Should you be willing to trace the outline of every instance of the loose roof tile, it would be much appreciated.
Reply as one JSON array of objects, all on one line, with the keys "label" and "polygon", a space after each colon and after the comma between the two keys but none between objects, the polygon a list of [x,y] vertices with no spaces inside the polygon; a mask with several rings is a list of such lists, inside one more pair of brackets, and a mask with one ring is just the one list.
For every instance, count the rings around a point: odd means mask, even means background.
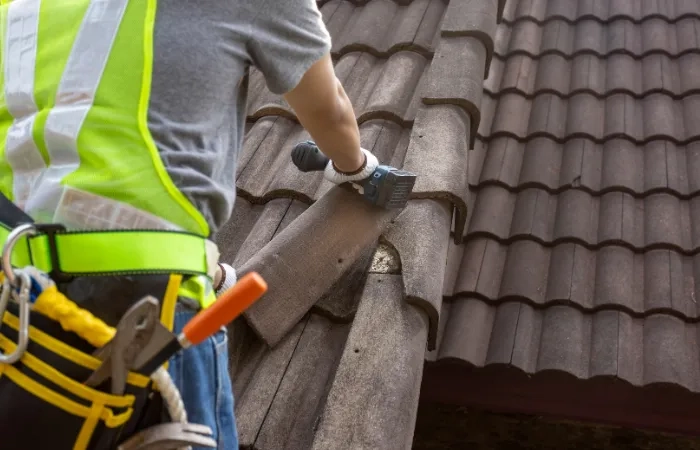
[{"label": "loose roof tile", "polygon": [[[371,252],[361,256],[312,308],[312,312],[295,322],[278,343],[272,348],[241,318],[230,327],[231,351],[231,371],[234,384],[240,441],[245,448],[310,448],[314,425],[319,419],[354,316],[371,258]],[[217,236],[217,241],[224,243],[225,251],[222,258],[227,261],[239,261],[239,272],[245,272],[245,264],[275,236],[296,220],[307,209],[307,205],[291,199],[274,199],[264,205],[255,205],[239,197],[235,211],[235,215]],[[316,268],[300,266],[300,276]],[[277,307],[284,309],[285,305],[281,303]]]},{"label": "loose roof tile", "polygon": [[267,281],[269,287],[265,297],[255,303],[244,312],[247,321],[259,336],[270,346],[277,345],[292,328],[309,310],[366,251],[376,245],[377,239],[399,212],[372,205],[356,194],[352,188],[335,187],[274,236],[272,240],[238,268],[240,274],[256,271]]}]

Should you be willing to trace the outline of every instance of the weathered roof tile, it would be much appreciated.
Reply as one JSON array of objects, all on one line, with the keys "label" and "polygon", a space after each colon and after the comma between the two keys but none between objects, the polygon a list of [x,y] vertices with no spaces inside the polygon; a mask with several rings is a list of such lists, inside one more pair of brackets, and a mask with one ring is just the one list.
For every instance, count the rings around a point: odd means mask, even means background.
[{"label": "weathered roof tile", "polygon": [[333,39],[332,52],[337,55],[359,50],[378,56],[386,56],[399,50],[409,50],[422,54],[431,54],[434,50],[432,45],[446,6],[442,1],[418,0],[402,5],[391,0],[374,0],[361,7],[353,6],[351,2],[339,0],[331,0],[323,5],[321,10]]},{"label": "weathered roof tile", "polygon": [[554,193],[573,187],[584,190],[594,195],[600,195],[612,191],[626,192],[637,197],[662,192],[666,192],[681,198],[686,198],[698,192],[698,183],[693,175],[699,163],[697,159],[697,142],[682,146],[663,140],[655,140],[643,145],[637,145],[628,139],[614,138],[599,144],[584,138],[573,138],[563,143],[559,143],[549,138],[534,138],[523,143],[507,136],[491,140],[484,155],[483,170],[469,180],[472,185],[483,185],[500,184],[511,190],[518,190],[535,187]]},{"label": "weathered roof tile", "polygon": [[445,262],[447,258],[450,236],[445,231],[450,229],[452,218],[449,202],[430,199],[412,201],[406,209],[396,219],[394,225],[386,232],[386,238],[399,253],[401,260],[405,298],[409,303],[419,306],[426,314],[429,320],[428,349],[435,348],[445,277]]},{"label": "weathered roof tile", "polygon": [[490,68],[491,61],[493,56],[494,44],[493,37],[495,34],[497,22],[497,6],[495,0],[487,1],[475,2],[468,0],[451,0],[445,13],[445,18],[442,24],[441,31],[442,36],[473,36],[480,40],[486,49],[485,70],[485,76],[487,76]]},{"label": "weathered roof tile", "polygon": [[525,19],[498,26],[495,42],[495,53],[502,57],[508,57],[514,54],[524,54],[535,57],[551,54],[565,55],[570,58],[582,54],[590,54],[600,57],[605,57],[615,54],[624,54],[639,58],[653,54],[662,54],[675,57],[689,53],[698,53],[698,25],[696,19],[686,18],[673,23],[657,18],[648,18],[638,25],[624,19],[617,19],[607,23],[591,19],[583,19],[573,24],[560,19],[549,20],[543,24]]},{"label": "weathered roof tile", "polygon": [[[424,103],[432,105],[441,104],[452,104],[462,108],[471,116],[470,146],[473,146],[481,115],[479,108],[483,92],[484,68],[483,63],[486,57],[486,50],[480,40],[470,37],[444,37],[441,41],[428,74],[428,78],[422,94]],[[480,60],[482,63],[472,63]]]},{"label": "weathered roof tile", "polygon": [[514,92],[499,94],[499,100],[492,119],[484,117],[484,121],[491,124],[490,137],[507,136],[522,140],[542,135],[561,142],[572,137],[584,137],[599,143],[614,138],[623,137],[639,144],[661,139],[680,144],[690,143],[700,137],[698,130],[700,126],[700,94],[688,95],[677,101],[665,94],[651,94],[639,99],[627,94],[612,94],[603,98],[598,98],[588,93],[579,93],[567,98],[551,93],[543,93],[530,98]]},{"label": "weathered roof tile", "polygon": [[575,308],[561,305],[539,310],[526,304],[509,302],[491,308],[478,300],[466,299],[450,305],[450,318],[465,325],[461,330],[468,330],[472,346],[449,344],[464,341],[467,336],[457,328],[446,330],[439,354],[439,359],[459,359],[479,367],[494,364],[504,364],[515,367],[527,373],[537,373],[548,370],[563,371],[579,378],[587,379],[597,376],[604,376],[623,380],[636,386],[647,386],[657,383],[677,385],[695,392],[698,388],[698,334],[697,325],[685,323],[677,318],[666,315],[653,315],[644,319],[631,317],[622,312],[605,310],[586,315]]},{"label": "weathered roof tile", "polygon": [[674,58],[664,54],[650,54],[639,59],[626,54],[612,54],[605,58],[589,54],[580,54],[569,59],[557,54],[550,53],[537,58],[526,55],[515,55],[504,61],[498,60],[490,74],[484,89],[493,96],[494,91],[502,93],[512,91],[530,97],[545,93],[551,93],[568,98],[585,92],[601,99],[613,93],[624,93],[638,98],[648,96],[655,93],[661,93],[674,99],[680,99],[699,90],[700,54],[688,53]]},{"label": "weathered roof tile", "polygon": [[638,22],[650,17],[656,17],[671,21],[676,21],[684,17],[700,17],[700,5],[693,0],[673,0],[669,1],[647,0],[639,0],[632,2],[625,0],[521,0],[516,2],[508,2],[504,14],[506,21],[514,21],[519,19],[528,18],[541,22],[557,18],[572,22],[587,18],[592,18],[603,23],[619,19],[624,19],[634,22]]},{"label": "weathered roof tile", "polygon": [[491,303],[499,303],[515,299],[530,304],[544,306],[560,303],[570,304],[586,311],[605,309],[621,310],[631,315],[638,316],[661,312],[694,322],[700,320],[700,308],[696,300],[700,296],[697,265],[700,261],[697,255],[687,256],[673,250],[659,248],[640,253],[622,245],[606,245],[596,250],[577,243],[562,243],[546,246],[529,239],[520,239],[506,245],[488,237],[468,239],[460,263],[461,270],[457,276],[451,296],[475,295]]}]

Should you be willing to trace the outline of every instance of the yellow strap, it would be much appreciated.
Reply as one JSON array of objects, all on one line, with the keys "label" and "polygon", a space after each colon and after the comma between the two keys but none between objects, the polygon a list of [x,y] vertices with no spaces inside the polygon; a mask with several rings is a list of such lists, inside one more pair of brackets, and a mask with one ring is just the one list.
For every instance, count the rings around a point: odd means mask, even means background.
[{"label": "yellow strap", "polygon": [[[34,266],[45,272],[50,273],[55,269],[72,276],[108,274],[165,274],[176,273],[208,276],[208,268],[210,263],[207,258],[208,251],[214,252],[213,244],[200,236],[185,232],[158,230],[102,230],[100,231],[61,231],[50,235],[43,233],[34,236],[21,238],[13,250],[12,263],[15,267]],[[0,223],[0,242],[5,242],[10,232],[9,228]],[[54,268],[53,255],[59,266]]]},{"label": "yellow strap", "polygon": [[[30,339],[45,348],[76,364],[91,370],[97,369],[102,362],[98,359],[74,348],[30,325],[29,334]],[[131,385],[142,388],[146,387],[150,381],[149,377],[130,371],[127,377],[127,382]],[[19,319],[7,311],[3,318],[3,322],[16,331],[19,331]]]},{"label": "yellow strap", "polygon": [[[91,409],[58,394],[30,378],[11,365],[4,365],[3,374],[14,382],[32,394],[48,403],[57,407],[72,415],[85,418],[89,416]],[[100,418],[105,422],[105,426],[109,428],[114,428],[122,425],[127,422],[133,412],[133,408],[128,408],[125,412],[118,415],[113,414],[111,410],[107,408],[103,408],[100,413]]]},{"label": "yellow strap", "polygon": [[[90,402],[98,401],[108,406],[122,408],[131,406],[135,399],[134,395],[129,394],[123,395],[115,395],[104,393],[88,387],[69,378],[64,375],[56,369],[40,360],[29,352],[25,352],[22,357],[21,361],[28,368],[62,388],[78,397]],[[0,334],[0,347],[5,351],[10,352],[14,350],[16,344],[6,337]]]},{"label": "yellow strap", "polygon": [[100,417],[101,412],[105,406],[97,402],[96,401],[92,406],[90,413],[84,422],[74,446],[72,450],[86,450],[91,440]]},{"label": "yellow strap", "polygon": [[4,375],[23,388],[37,397],[59,408],[72,415],[80,417],[86,417],[89,412],[89,408],[62,396],[35,381],[27,376],[11,365],[5,365],[4,371]]},{"label": "yellow strap", "polygon": [[[176,274],[170,274],[169,281],[161,305],[161,322],[168,330],[172,331],[174,326],[174,319],[175,311],[182,279],[182,275]],[[167,370],[168,368],[168,362],[167,360],[163,367]]]},{"label": "yellow strap", "polygon": [[161,305],[161,322],[169,331],[173,331],[175,310],[182,280],[182,275],[176,274],[171,274],[169,280]]}]

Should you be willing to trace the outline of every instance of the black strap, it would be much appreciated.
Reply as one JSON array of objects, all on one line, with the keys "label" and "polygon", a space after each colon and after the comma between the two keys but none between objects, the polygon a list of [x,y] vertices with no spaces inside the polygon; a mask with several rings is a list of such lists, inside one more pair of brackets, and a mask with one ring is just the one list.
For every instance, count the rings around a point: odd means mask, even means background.
[{"label": "black strap", "polygon": [[8,229],[13,229],[24,223],[34,223],[34,220],[17,206],[8,199],[4,194],[0,193],[0,223],[4,224]]}]

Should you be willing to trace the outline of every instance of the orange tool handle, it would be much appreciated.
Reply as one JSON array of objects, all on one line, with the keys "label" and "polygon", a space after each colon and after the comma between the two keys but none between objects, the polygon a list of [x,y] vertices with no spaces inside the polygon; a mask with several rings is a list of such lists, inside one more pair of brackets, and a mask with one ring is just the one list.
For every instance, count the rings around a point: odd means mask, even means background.
[{"label": "orange tool handle", "polygon": [[262,296],[268,289],[267,283],[257,272],[251,272],[242,277],[236,284],[226,291],[210,306],[193,317],[185,326],[182,331],[191,345],[196,345],[203,341],[222,327],[236,318]]}]

